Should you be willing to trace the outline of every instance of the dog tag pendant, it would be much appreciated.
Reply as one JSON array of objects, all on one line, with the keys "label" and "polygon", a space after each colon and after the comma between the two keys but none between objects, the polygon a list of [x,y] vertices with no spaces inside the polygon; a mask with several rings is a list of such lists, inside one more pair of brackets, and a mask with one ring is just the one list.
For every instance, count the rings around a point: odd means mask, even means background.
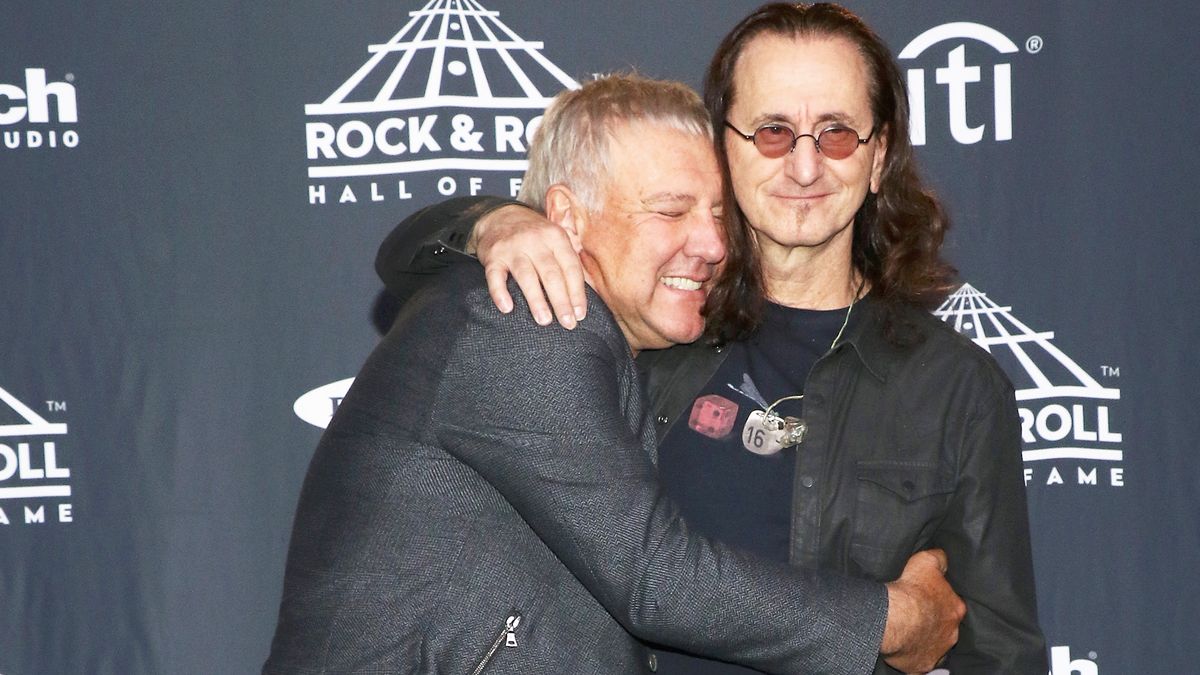
[{"label": "dog tag pendant", "polygon": [[762,410],[755,410],[750,413],[744,426],[742,434],[743,445],[748,451],[760,455],[772,455],[778,453],[784,446],[781,441],[783,430],[783,421],[775,415],[768,415]]},{"label": "dog tag pendant", "polygon": [[807,430],[807,425],[803,420],[790,416],[781,418],[773,413],[769,414],[762,410],[750,412],[743,430],[742,437],[744,447],[751,452],[761,455],[772,455],[787,447],[801,443]]}]

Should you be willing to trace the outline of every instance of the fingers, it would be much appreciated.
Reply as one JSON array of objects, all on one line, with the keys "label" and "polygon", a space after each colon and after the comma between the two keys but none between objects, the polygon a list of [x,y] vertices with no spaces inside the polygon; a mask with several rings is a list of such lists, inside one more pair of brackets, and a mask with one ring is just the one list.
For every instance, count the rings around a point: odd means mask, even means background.
[{"label": "fingers", "polygon": [[501,312],[506,313],[511,311],[515,305],[507,286],[507,280],[510,275],[516,282],[529,307],[530,313],[539,325],[548,325],[556,315],[564,328],[573,329],[576,325],[575,316],[562,274],[556,262],[547,262],[548,256],[536,259],[526,254],[507,256],[494,254],[490,262],[485,265],[485,274],[491,298]]},{"label": "fingers", "polygon": [[496,306],[501,312],[507,314],[513,310],[513,301],[507,287],[507,280],[508,276],[507,269],[498,265],[485,266],[485,274],[490,296]]},{"label": "fingers", "polygon": [[[576,257],[575,264],[579,265],[577,257],[568,247],[565,255],[560,255],[559,249],[570,244],[558,240],[547,231],[541,238],[524,245],[523,252],[529,268],[540,284],[536,304],[540,315],[535,311],[535,318],[542,326],[550,322],[552,312],[562,326],[570,330],[576,326],[577,320],[564,268],[565,260],[569,257]],[[522,289],[530,303],[532,311],[535,304],[532,292],[522,285]],[[557,235],[561,233],[560,229],[553,233]]]},{"label": "fingers", "polygon": [[550,308],[560,324],[567,329],[573,329],[586,314],[586,297],[584,289],[584,277],[579,257],[561,227],[542,231],[536,241],[523,242],[525,254],[538,275]]},{"label": "fingers", "polygon": [[575,321],[569,321],[572,325],[568,327],[564,319],[583,320],[586,316],[587,305],[583,269],[578,256],[564,237],[563,245],[555,246],[553,250],[558,271],[553,278],[543,277],[543,282],[560,323],[569,328],[573,327]]},{"label": "fingers", "polygon": [[554,319],[544,293],[540,275],[544,273],[526,259],[518,259],[511,271],[513,277],[517,284],[529,307],[530,312],[537,323],[543,326],[547,325]]},{"label": "fingers", "polygon": [[553,312],[562,326],[568,329],[573,329],[577,324],[576,315],[564,275],[559,267],[555,267],[542,270],[541,275],[541,282]]},{"label": "fingers", "polygon": [[[889,586],[889,601],[893,587],[898,591],[895,609],[898,626],[908,630],[898,630],[893,640],[888,640],[885,631],[885,645],[895,650],[894,656],[885,655],[891,665],[907,672],[926,672],[933,668],[936,664],[959,639],[959,626],[967,611],[966,605],[950,585],[945,575],[948,568],[948,559],[944,551],[937,549],[918,551],[910,557],[899,580]],[[892,619],[890,608],[888,621],[890,626]]]},{"label": "fingers", "polygon": [[928,549],[917,553],[917,555],[925,554],[932,557],[934,562],[941,573],[944,574],[948,571],[948,559],[945,553],[942,549]]},{"label": "fingers", "polygon": [[565,247],[556,247],[555,252],[559,265],[562,270],[571,310],[577,320],[582,320],[586,317],[587,303],[585,289],[585,279],[579,255],[571,247],[568,239]]},{"label": "fingers", "polygon": [[485,267],[490,296],[503,313],[510,312],[515,304],[506,284],[508,276],[512,276],[526,300],[534,320],[541,325],[547,325],[556,317],[564,328],[573,329],[586,314],[586,299],[583,269],[570,239],[561,227],[525,207],[505,207],[490,214],[477,225],[477,255]]},{"label": "fingers", "polygon": [[940,576],[944,576],[948,568],[948,560],[944,552],[940,549],[929,549],[916,552],[907,560],[901,575],[901,579],[917,580],[928,579],[935,568]]},{"label": "fingers", "polygon": [[517,281],[535,319],[541,325],[547,325],[555,316],[561,325],[569,330],[577,326],[577,320],[562,263],[551,247],[539,246],[525,252],[523,257],[517,258],[513,271],[513,276]]}]

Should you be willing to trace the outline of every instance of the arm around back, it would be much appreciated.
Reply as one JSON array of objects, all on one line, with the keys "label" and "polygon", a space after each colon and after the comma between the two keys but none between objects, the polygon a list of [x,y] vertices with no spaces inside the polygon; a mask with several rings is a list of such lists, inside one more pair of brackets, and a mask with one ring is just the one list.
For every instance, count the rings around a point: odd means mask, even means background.
[{"label": "arm around back", "polygon": [[401,299],[407,297],[421,275],[435,273],[445,267],[441,256],[448,248],[477,255],[485,270],[490,294],[496,306],[505,314],[513,309],[513,301],[507,282],[510,276],[515,279],[537,323],[547,326],[556,316],[563,327],[571,329],[586,316],[587,305],[583,272],[579,257],[563,230],[540,213],[520,202],[491,197],[465,197],[451,200],[418,211],[395,228],[380,248],[376,261],[376,270],[394,296]]},{"label": "arm around back", "polygon": [[444,270],[447,264],[440,251],[447,248],[465,252],[475,224],[489,213],[504,206],[522,204],[514,200],[495,197],[480,196],[455,198],[420,209],[401,221],[387,236],[378,250],[375,262],[375,270],[391,294],[402,300],[410,296],[420,284],[422,277]]},{"label": "arm around back", "polygon": [[[454,337],[448,366],[438,386],[430,423],[439,445],[483,476],[517,511],[608,612],[639,637],[774,672],[869,673],[877,657],[887,612],[887,593],[880,584],[759,561],[691,532],[659,487],[651,458],[654,436],[643,424],[639,382],[623,338],[607,310],[597,310],[574,331],[535,326],[522,306],[507,317],[495,311],[479,283],[470,291],[468,324]],[[604,307],[592,294],[593,307]]]}]

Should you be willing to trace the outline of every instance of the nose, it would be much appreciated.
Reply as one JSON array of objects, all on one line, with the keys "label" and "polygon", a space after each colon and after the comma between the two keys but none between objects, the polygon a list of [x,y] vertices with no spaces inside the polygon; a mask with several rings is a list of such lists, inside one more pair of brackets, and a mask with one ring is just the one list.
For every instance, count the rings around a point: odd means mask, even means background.
[{"label": "nose", "polygon": [[722,223],[710,211],[698,215],[692,222],[688,232],[688,237],[684,247],[685,255],[703,260],[706,264],[715,264],[724,259],[726,252],[723,233],[721,229]]},{"label": "nose", "polygon": [[791,152],[784,156],[785,168],[785,175],[792,180],[801,185],[810,185],[817,181],[823,173],[824,167],[823,158],[816,148],[816,138],[809,134],[804,134],[797,137]]}]

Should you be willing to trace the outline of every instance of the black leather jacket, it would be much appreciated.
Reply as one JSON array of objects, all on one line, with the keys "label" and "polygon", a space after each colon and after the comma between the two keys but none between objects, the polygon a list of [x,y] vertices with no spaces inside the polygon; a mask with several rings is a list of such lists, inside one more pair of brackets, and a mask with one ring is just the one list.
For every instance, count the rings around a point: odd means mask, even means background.
[{"label": "black leather jacket", "polygon": [[[911,553],[931,546],[945,549],[949,559],[948,579],[968,606],[959,641],[945,663],[952,674],[1040,674],[1048,671],[1044,639],[1038,626],[1021,459],[1019,426],[1012,386],[990,356],[930,314],[912,308],[895,308],[892,317],[900,344],[884,339],[885,305],[869,295],[855,306],[860,318],[835,349],[817,361],[806,382],[803,415],[809,430],[798,450],[793,492],[790,560],[795,565],[881,580],[897,578]],[[697,343],[639,355],[638,364],[643,372],[660,443],[673,424],[682,417],[725,358],[724,349]],[[880,660],[876,674],[896,673]]]},{"label": "black leather jacket", "polygon": [[[940,546],[949,556],[949,581],[968,606],[959,641],[945,663],[953,675],[1042,674],[1049,670],[1044,639],[1038,624],[1022,466],[1019,422],[1011,383],[989,355],[929,313],[914,307],[887,305],[869,294],[855,306],[859,318],[835,348],[816,362],[806,381],[804,407],[807,434],[798,451],[794,486],[790,561],[795,565],[886,581],[898,577],[908,557],[917,550]],[[382,246],[375,267],[390,289],[401,292],[411,284],[407,275],[435,272],[445,248],[460,248],[477,218],[512,201],[492,198],[465,198],[438,205],[427,217],[411,216]],[[639,355],[659,442],[689,407],[725,357],[722,348],[697,343]],[[896,673],[879,660],[876,674]]]}]

